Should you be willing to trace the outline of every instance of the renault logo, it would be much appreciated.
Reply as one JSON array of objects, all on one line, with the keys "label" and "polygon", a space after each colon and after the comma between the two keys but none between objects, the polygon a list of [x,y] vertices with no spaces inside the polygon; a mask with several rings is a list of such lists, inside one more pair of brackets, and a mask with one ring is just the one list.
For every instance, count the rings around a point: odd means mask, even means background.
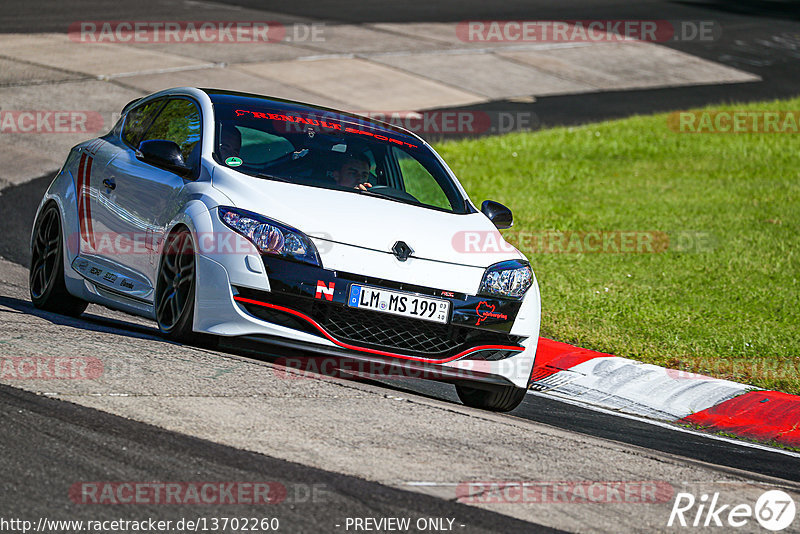
[{"label": "renault logo", "polygon": [[397,241],[394,245],[391,250],[395,257],[400,261],[406,261],[410,255],[414,252],[406,243],[402,241]]}]

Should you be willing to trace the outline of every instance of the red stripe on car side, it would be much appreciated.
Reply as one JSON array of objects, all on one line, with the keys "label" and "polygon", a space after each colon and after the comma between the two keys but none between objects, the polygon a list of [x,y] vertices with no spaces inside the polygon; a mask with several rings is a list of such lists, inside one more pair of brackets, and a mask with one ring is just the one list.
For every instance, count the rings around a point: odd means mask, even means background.
[{"label": "red stripe on car side", "polygon": [[317,329],[329,340],[342,348],[384,356],[388,356],[403,359],[427,363],[446,363],[460,358],[471,353],[482,350],[507,350],[520,352],[525,349],[521,347],[497,345],[487,345],[477,346],[450,357],[441,360],[421,358],[377,350],[360,347],[341,342],[332,337],[325,329],[310,317],[302,313],[292,309],[238,296],[233,296],[236,301],[249,303],[281,311],[292,314],[305,320]]},{"label": "red stripe on car side", "polygon": [[86,241],[88,244],[88,237],[86,233],[85,220],[85,200],[84,196],[85,180],[85,170],[86,154],[82,154],[79,164],[77,186],[77,193],[76,195],[77,199],[79,223],[81,241]]},{"label": "red stripe on car side", "polygon": [[86,166],[84,183],[85,181],[85,211],[88,240],[92,249],[96,248],[93,229],[92,214],[90,199],[90,184],[91,170],[93,162],[93,157],[88,156]]}]

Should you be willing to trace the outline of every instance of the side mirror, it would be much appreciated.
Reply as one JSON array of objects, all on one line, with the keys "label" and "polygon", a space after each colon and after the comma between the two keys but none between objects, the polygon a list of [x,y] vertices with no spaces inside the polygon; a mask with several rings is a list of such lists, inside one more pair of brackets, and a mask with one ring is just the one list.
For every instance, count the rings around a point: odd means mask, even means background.
[{"label": "side mirror", "polygon": [[503,205],[497,202],[489,200],[485,200],[481,205],[481,212],[485,214],[493,223],[498,229],[506,229],[512,227],[513,223],[513,215],[510,209]]},{"label": "side mirror", "polygon": [[138,150],[136,154],[137,158],[146,163],[169,170],[182,176],[186,176],[191,173],[192,168],[184,162],[179,145],[173,141],[163,140],[147,140],[141,142]]}]

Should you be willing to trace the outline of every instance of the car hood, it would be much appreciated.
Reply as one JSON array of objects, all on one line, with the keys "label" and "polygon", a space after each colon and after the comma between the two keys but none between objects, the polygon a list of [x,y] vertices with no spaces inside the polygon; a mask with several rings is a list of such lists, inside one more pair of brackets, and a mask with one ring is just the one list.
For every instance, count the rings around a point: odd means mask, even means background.
[{"label": "car hood", "polygon": [[[212,180],[213,186],[231,199],[235,207],[258,213],[298,229],[314,239],[350,245],[389,254],[395,243],[402,240],[414,251],[412,257],[475,267],[485,267],[501,261],[524,257],[514,248],[505,242],[492,223],[481,213],[459,215],[354,193],[286,183],[251,177],[225,168],[216,168]],[[324,256],[324,246],[319,253]]]}]

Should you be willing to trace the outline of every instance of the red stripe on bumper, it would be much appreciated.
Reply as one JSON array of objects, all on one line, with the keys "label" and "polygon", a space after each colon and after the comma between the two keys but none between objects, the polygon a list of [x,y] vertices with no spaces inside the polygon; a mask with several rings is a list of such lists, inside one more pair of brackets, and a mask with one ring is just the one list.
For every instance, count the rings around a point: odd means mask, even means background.
[{"label": "red stripe on bumper", "polygon": [[339,341],[329,334],[325,329],[309,316],[295,310],[281,306],[242,297],[234,296],[235,301],[257,305],[292,314],[306,321],[313,326],[325,337],[332,342],[341,347],[350,350],[420,362],[429,363],[445,363],[456,360],[472,353],[482,350],[505,350],[522,352],[524,348],[512,346],[494,345],[485,345],[474,347],[455,355],[442,360],[421,358],[356,346]]}]

